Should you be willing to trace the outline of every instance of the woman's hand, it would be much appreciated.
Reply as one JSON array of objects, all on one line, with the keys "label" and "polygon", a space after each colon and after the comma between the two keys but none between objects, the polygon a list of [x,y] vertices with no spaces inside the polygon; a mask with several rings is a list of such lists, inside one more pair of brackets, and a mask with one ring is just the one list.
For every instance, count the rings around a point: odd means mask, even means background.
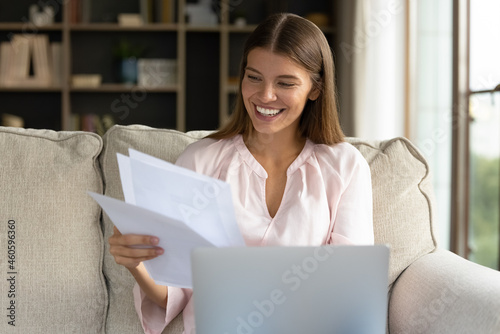
[{"label": "woman's hand", "polygon": [[128,269],[148,298],[161,307],[166,309],[168,291],[166,286],[157,285],[149,276],[142,262],[148,260],[155,258],[164,253],[164,249],[157,247],[159,240],[157,237],[142,235],[138,235],[130,234],[122,235],[118,229],[114,226],[114,234],[108,240],[110,247],[110,252],[114,257],[116,263],[124,266]]},{"label": "woman's hand", "polygon": [[114,233],[108,240],[110,247],[110,252],[113,256],[116,263],[124,266],[130,270],[139,266],[141,262],[155,258],[164,252],[163,248],[157,247],[159,240],[157,237],[142,235],[138,235],[130,234],[122,235],[118,229],[114,226]]}]

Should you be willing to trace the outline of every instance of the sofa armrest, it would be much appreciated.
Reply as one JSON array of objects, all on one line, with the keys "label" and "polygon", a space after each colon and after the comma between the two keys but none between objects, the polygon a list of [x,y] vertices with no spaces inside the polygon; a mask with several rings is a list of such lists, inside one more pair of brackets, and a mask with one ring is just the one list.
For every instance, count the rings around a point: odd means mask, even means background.
[{"label": "sofa armrest", "polygon": [[398,333],[500,333],[500,272],[473,263],[446,250],[437,250],[420,258],[408,267],[400,276],[394,284],[389,303],[389,329],[391,334]]}]

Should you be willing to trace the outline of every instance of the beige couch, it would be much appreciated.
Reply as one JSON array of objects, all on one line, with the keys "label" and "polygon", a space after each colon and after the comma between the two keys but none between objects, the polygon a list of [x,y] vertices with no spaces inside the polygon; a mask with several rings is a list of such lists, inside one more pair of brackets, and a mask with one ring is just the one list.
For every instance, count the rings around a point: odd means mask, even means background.
[{"label": "beige couch", "polygon": [[[185,146],[203,136],[204,132],[183,133],[140,126],[115,126],[102,138],[91,133],[0,128],[0,226],[2,278],[0,300],[2,319],[0,333],[142,333],[141,327],[134,309],[132,297],[133,280],[126,270],[115,264],[108,252],[107,240],[113,226],[85,191],[103,192],[111,197],[122,198],[115,152],[125,153],[131,147],[173,162]],[[474,264],[438,247],[435,233],[436,217],[428,166],[423,158],[407,140],[399,138],[381,142],[368,142],[357,139],[349,139],[365,156],[371,167],[373,182],[375,235],[377,243],[391,244],[389,313],[388,326],[391,333],[500,333],[500,273]],[[182,320],[180,315],[163,333],[182,333]]]}]

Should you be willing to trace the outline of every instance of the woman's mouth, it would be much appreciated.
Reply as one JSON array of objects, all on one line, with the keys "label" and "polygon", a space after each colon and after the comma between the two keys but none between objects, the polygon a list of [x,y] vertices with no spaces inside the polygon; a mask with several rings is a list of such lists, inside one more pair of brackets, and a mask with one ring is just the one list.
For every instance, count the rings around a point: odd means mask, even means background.
[{"label": "woman's mouth", "polygon": [[285,109],[270,109],[257,106],[256,105],[256,109],[261,115],[269,117],[275,116],[284,110]]}]

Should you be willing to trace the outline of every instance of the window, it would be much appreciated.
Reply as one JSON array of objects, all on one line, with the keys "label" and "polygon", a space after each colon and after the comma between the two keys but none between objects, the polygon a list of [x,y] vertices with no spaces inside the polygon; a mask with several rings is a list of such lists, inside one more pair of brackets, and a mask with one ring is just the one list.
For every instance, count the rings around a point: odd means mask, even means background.
[{"label": "window", "polygon": [[410,139],[414,142],[426,159],[430,167],[436,199],[439,243],[441,247],[449,249],[450,245],[451,158],[452,132],[452,62],[453,32],[452,28],[453,0],[418,0],[410,3],[410,16],[409,21],[410,39],[410,50],[409,54],[410,78],[409,88],[410,94]]},{"label": "window", "polygon": [[497,17],[500,10],[500,0],[470,0],[469,75],[469,130],[469,216],[468,237],[469,259],[480,264],[499,270],[499,244],[500,226],[499,222],[500,154],[500,91],[494,89],[500,82],[500,67],[498,63],[500,56],[500,39],[497,33],[500,29],[500,22]]}]

